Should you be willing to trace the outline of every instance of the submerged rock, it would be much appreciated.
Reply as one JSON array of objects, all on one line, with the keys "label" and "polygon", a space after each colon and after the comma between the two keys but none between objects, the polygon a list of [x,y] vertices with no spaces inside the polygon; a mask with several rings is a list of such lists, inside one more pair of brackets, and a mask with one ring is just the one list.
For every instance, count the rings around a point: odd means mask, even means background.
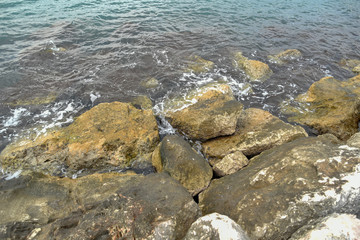
[{"label": "submerged rock", "polygon": [[302,57],[302,53],[299,50],[295,49],[289,49],[279,53],[276,55],[269,55],[268,58],[271,62],[281,65],[286,64],[291,61],[300,59]]},{"label": "submerged rock", "polygon": [[197,240],[201,239],[222,240],[249,240],[246,234],[240,226],[235,222],[227,216],[216,213],[213,213],[202,217],[197,220],[192,224],[185,237],[184,240]]},{"label": "submerged rock", "polygon": [[297,138],[308,136],[305,130],[299,126],[294,126],[282,121],[268,112],[260,109],[253,108],[249,108],[242,113],[238,121],[238,125],[235,133],[230,136],[221,137],[207,141],[202,144],[204,153],[210,161],[219,161],[229,154],[240,151],[247,156],[253,156],[273,147],[293,140]]},{"label": "submerged rock", "polygon": [[191,57],[188,65],[187,72],[193,72],[197,74],[207,72],[213,69],[214,65],[214,64],[212,61],[206,60],[199,56],[195,55],[196,56]]},{"label": "submerged rock", "polygon": [[135,97],[131,100],[131,103],[134,107],[138,109],[142,109],[146,110],[151,109],[153,108],[153,104],[150,98],[144,95],[140,95]]},{"label": "submerged rock", "polygon": [[15,171],[18,169],[30,169],[56,175],[64,166],[70,170],[79,170],[85,168],[94,170],[98,170],[105,166],[111,166],[126,167],[131,165],[131,161],[136,157],[140,155],[151,153],[159,142],[157,123],[151,110],[140,110],[127,103],[114,102],[100,104],[78,117],[72,124],[65,128],[48,133],[33,140],[22,140],[9,145],[1,152],[0,161],[4,170],[9,171]]},{"label": "submerged rock", "polygon": [[177,106],[177,109],[173,108],[166,111],[165,115],[170,124],[181,132],[185,133],[190,139],[205,140],[220,136],[229,135],[235,133],[236,123],[238,118],[243,109],[243,105],[234,99],[231,89],[228,85],[219,83],[212,83],[205,86],[195,92],[190,94],[192,100],[173,101],[167,105]]},{"label": "submerged rock", "polygon": [[48,104],[55,101],[58,95],[59,94],[53,93],[51,93],[46,96],[34,96],[24,99],[18,99],[8,104],[15,106],[19,106],[19,105],[23,106],[28,105],[35,105]]},{"label": "submerged rock", "polygon": [[203,190],[208,186],[213,175],[212,169],[206,160],[200,155],[181,137],[172,135],[167,135],[161,143],[160,148],[162,171],[170,174],[170,176],[179,181],[193,196],[196,195]]},{"label": "submerged rock", "polygon": [[176,181],[166,174],[134,175],[112,173],[110,174],[95,174],[76,179],[48,177],[41,175],[32,175],[0,183],[0,211],[1,215],[0,224],[0,239],[23,239],[27,236],[34,235],[33,239],[96,239],[117,239],[121,238],[128,239],[132,238],[139,239],[181,239],[186,233],[191,224],[200,216],[199,208],[187,191]]},{"label": "submerged rock", "polygon": [[300,138],[265,151],[251,160],[248,166],[233,174],[212,181],[208,188],[200,194],[199,204],[203,214],[217,212],[228,216],[237,222],[248,234],[251,239],[287,239],[298,229],[312,220],[336,212],[355,214],[360,213],[360,149],[350,147],[346,145],[341,145],[339,140],[331,134],[317,137]]},{"label": "submerged rock", "polygon": [[285,114],[292,115],[288,120],[294,122],[307,125],[315,129],[320,134],[331,133],[343,140],[347,139],[355,133],[358,129],[358,123],[360,119],[360,77],[355,77],[343,82],[337,80],[332,77],[325,77],[314,83],[305,94],[300,95],[296,98],[297,106],[285,105],[282,107]]},{"label": "submerged rock", "polygon": [[155,78],[151,78],[147,80],[141,82],[141,85],[146,88],[155,88],[159,85],[159,81]]},{"label": "submerged rock", "polygon": [[360,69],[360,60],[358,59],[342,59],[339,64],[341,67],[347,70],[352,71],[356,73],[358,73]]},{"label": "submerged rock", "polygon": [[257,80],[264,81],[269,78],[272,74],[273,73],[272,71],[267,64],[264,63],[256,60],[251,60],[243,56],[241,52],[236,52],[235,57],[236,66],[244,71],[249,77],[251,81]]},{"label": "submerged rock", "polygon": [[339,214],[335,213],[327,217],[318,219],[311,224],[309,224],[301,228],[295,233],[291,236],[290,240],[308,240],[329,239],[338,240],[345,239],[360,239],[360,221],[355,215],[345,214]]}]

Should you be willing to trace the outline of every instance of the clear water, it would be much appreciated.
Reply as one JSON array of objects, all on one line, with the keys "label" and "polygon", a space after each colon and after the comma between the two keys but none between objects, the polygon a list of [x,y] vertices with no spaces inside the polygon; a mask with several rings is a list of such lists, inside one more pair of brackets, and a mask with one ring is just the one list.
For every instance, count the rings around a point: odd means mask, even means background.
[{"label": "clear water", "polygon": [[[147,95],[154,101],[156,111],[167,97],[219,79],[228,81],[237,97],[247,107],[257,107],[267,110],[280,117],[279,103],[307,90],[312,83],[329,74],[341,80],[354,75],[350,72],[339,67],[338,62],[343,58],[360,58],[360,0],[196,0],[171,1],[141,0],[136,1],[90,0],[56,0],[52,1],[38,0],[0,0],[0,151],[12,140],[36,127],[41,132],[48,128],[69,124],[75,117],[98,103],[113,101],[128,101],[132,96]],[[232,55],[236,51],[242,51],[246,57],[267,62],[275,73],[267,82],[253,84],[253,94],[241,90],[246,81],[245,74],[233,68]],[[195,54],[215,63],[215,69],[205,74],[189,74],[183,72],[189,57]],[[268,62],[267,56],[289,48],[299,49],[303,54],[303,58],[285,66],[277,66]],[[55,101],[38,105],[14,104],[56,95]],[[146,89],[139,83],[152,77],[158,78],[160,85],[154,89]]]}]

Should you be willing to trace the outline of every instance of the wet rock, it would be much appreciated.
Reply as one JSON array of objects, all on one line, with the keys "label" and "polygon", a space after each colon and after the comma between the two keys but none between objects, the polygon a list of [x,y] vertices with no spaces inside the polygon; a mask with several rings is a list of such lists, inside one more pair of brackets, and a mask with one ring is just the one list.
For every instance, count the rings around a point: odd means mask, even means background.
[{"label": "wet rock", "polygon": [[268,58],[271,62],[281,65],[286,64],[291,61],[300,59],[302,57],[302,53],[299,50],[295,49],[289,49],[279,53],[276,55],[269,55]]},{"label": "wet rock", "polygon": [[23,140],[14,143],[8,146],[1,152],[0,161],[4,170],[9,171],[15,171],[18,169],[30,169],[55,175],[64,167],[70,170],[79,170],[85,168],[98,170],[105,166],[112,166],[125,167],[130,166],[133,159],[141,155],[151,153],[159,142],[157,123],[151,110],[140,110],[127,103],[114,102],[100,104],[80,116],[70,125],[62,129],[51,132],[32,140]]},{"label": "wet rock", "polygon": [[212,169],[206,160],[200,155],[181,137],[172,135],[167,135],[161,143],[160,150],[162,167],[162,171],[169,173],[172,177],[180,182],[193,196],[196,195],[203,190],[208,186],[213,175]]},{"label": "wet rock", "polygon": [[223,176],[232,174],[236,172],[247,165],[249,161],[243,153],[239,151],[236,151],[236,152],[228,154],[222,159],[213,163],[211,162],[209,163],[213,165],[213,169],[216,174],[221,177]]},{"label": "wet rock", "polygon": [[134,97],[131,102],[131,103],[134,107],[138,109],[142,109],[146,110],[151,109],[153,108],[153,104],[150,98],[144,95],[140,95],[135,97]]},{"label": "wet rock", "polygon": [[249,240],[246,234],[239,225],[227,216],[216,213],[211,214],[207,215],[200,218],[193,223],[190,228],[184,239],[185,240],[212,239],[210,240]]},{"label": "wet rock", "polygon": [[155,78],[151,78],[149,79],[141,82],[141,84],[142,86],[149,89],[151,88],[155,88],[159,85],[159,81]]},{"label": "wet rock", "polygon": [[212,83],[201,88],[195,92],[189,94],[192,96],[191,100],[173,101],[167,105],[173,107],[166,111],[165,115],[170,124],[181,132],[185,134],[192,139],[201,140],[205,140],[216,137],[233,134],[235,131],[237,119],[242,111],[243,105],[234,99],[231,89],[228,85],[219,83]]},{"label": "wet rock", "polygon": [[256,60],[251,60],[243,56],[241,52],[236,52],[235,57],[236,66],[244,71],[249,77],[250,81],[261,80],[259,81],[264,81],[269,78],[272,74],[273,73],[272,71],[267,64],[264,63]]},{"label": "wet rock", "polygon": [[360,66],[360,60],[358,59],[342,59],[339,64],[341,67],[347,70],[356,72],[356,71]]},{"label": "wet rock", "polygon": [[210,161],[217,161],[224,158],[227,155],[239,151],[248,156],[252,156],[260,153],[265,150],[273,147],[293,140],[297,138],[307,136],[307,134],[303,128],[286,123],[282,121],[268,112],[260,109],[253,108],[249,108],[242,113],[238,121],[238,125],[235,133],[230,136],[221,137],[207,141],[202,144],[204,153]]},{"label": "wet rock", "polygon": [[201,215],[198,207],[189,194],[179,183],[166,174],[135,175],[113,174],[100,174],[90,175],[77,179],[71,179],[29,175],[29,179],[15,179],[16,183],[12,180],[1,183],[0,206],[1,217],[0,224],[0,239],[25,239],[31,235],[34,239],[143,239],[181,239],[186,233],[191,224]]},{"label": "wet rock", "polygon": [[48,104],[55,101],[58,95],[55,93],[51,93],[45,96],[33,96],[23,99],[17,99],[9,104],[13,106],[17,106],[21,105],[22,106],[31,105],[35,105]]},{"label": "wet rock", "polygon": [[355,73],[358,74],[360,74],[360,64],[356,66],[351,70]]},{"label": "wet rock", "polygon": [[248,166],[233,174],[212,181],[209,187],[200,194],[200,208],[204,214],[215,212],[226,215],[237,222],[248,234],[251,239],[287,239],[298,229],[306,224],[311,220],[336,212],[355,214],[360,213],[360,149],[343,145],[332,135],[324,135],[317,137],[300,138],[265,151],[251,160]]},{"label": "wet rock", "polygon": [[187,72],[193,72],[197,74],[207,72],[213,69],[214,65],[214,64],[212,61],[206,60],[199,56],[195,55],[196,56],[191,57],[188,65]]},{"label": "wet rock", "polygon": [[301,228],[295,233],[291,236],[290,240],[306,240],[329,239],[360,239],[360,221],[355,215],[345,214],[339,214],[335,213],[327,217],[319,219]]},{"label": "wet rock", "polygon": [[299,95],[296,99],[293,107],[291,104],[283,105],[282,108],[284,114],[293,115],[287,119],[290,121],[310,126],[315,129],[319,134],[329,133],[333,134],[344,141],[358,131],[358,123],[360,119],[360,78],[356,77],[342,82],[330,77],[325,77],[314,83],[305,94]]},{"label": "wet rock", "polygon": [[352,147],[355,147],[360,148],[360,132],[357,133],[350,137],[350,139],[348,139],[347,144],[348,145]]}]

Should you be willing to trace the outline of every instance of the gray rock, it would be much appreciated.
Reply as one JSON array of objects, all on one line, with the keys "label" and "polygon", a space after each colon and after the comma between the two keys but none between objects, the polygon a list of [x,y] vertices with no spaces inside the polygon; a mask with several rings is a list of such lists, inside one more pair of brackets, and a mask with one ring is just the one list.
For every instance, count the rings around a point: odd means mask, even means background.
[{"label": "gray rock", "polygon": [[348,145],[352,147],[355,147],[360,148],[360,134],[359,132],[350,137],[350,139],[348,139],[347,144]]},{"label": "gray rock", "polygon": [[89,175],[78,179],[59,178],[36,175],[21,176],[17,179],[0,182],[0,239],[101,239],[182,239],[191,225],[200,215],[199,208],[185,188],[166,174],[152,174],[145,176],[141,175],[109,173]]},{"label": "gray rock", "polygon": [[246,234],[240,226],[235,222],[227,216],[216,213],[211,214],[207,215],[200,218],[193,223],[185,236],[184,240],[209,240],[207,239],[216,240],[249,240]]},{"label": "gray rock", "polygon": [[206,188],[209,184],[211,179],[212,179],[213,173],[211,168],[207,161],[192,148],[189,143],[182,138],[178,136],[172,135],[167,135],[161,143],[160,150],[162,166],[162,170],[170,174],[174,178],[180,182],[193,196],[197,194]]},{"label": "gray rock", "polygon": [[300,138],[265,151],[251,160],[248,166],[233,174],[212,181],[210,185],[199,197],[200,201],[199,206],[204,214],[215,212],[226,215],[236,221],[249,235],[253,239],[287,239],[299,228],[314,219],[339,211],[352,214],[360,214],[360,149],[340,144],[336,137],[332,135],[324,135],[317,137]]},{"label": "gray rock", "polygon": [[236,151],[236,152],[228,154],[222,159],[214,164],[213,167],[214,172],[219,176],[223,176],[235,173],[236,172],[247,165],[249,161],[243,153],[239,151]]},{"label": "gray rock", "polygon": [[333,240],[356,239],[360,239],[360,221],[355,215],[345,214],[339,214],[335,213],[327,217],[318,219],[312,223],[305,226],[301,228],[293,234],[290,240]]}]

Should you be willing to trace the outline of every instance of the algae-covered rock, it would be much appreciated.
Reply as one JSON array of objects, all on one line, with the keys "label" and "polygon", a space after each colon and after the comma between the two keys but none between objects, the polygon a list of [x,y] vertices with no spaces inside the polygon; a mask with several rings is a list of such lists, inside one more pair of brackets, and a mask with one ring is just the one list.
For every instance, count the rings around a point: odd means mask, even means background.
[{"label": "algae-covered rock", "polygon": [[358,59],[341,59],[340,63],[339,64],[341,67],[347,70],[356,72],[357,70],[360,66],[360,60]]},{"label": "algae-covered rock", "polygon": [[283,107],[285,114],[293,114],[287,120],[310,126],[316,130],[320,134],[331,133],[343,140],[347,139],[355,133],[358,129],[358,123],[360,119],[360,78],[356,77],[342,82],[337,80],[332,77],[325,77],[312,84],[308,91],[304,94],[300,95],[296,98],[297,106],[288,105]]},{"label": "algae-covered rock", "polygon": [[235,59],[236,67],[237,67],[244,71],[249,77],[250,81],[258,80],[263,81],[267,79],[271,76],[273,72],[272,71],[267,64],[264,63],[256,60],[251,60],[243,56],[241,52],[237,52],[235,55]]},{"label": "algae-covered rock", "polygon": [[221,177],[227,175],[232,174],[236,172],[247,165],[249,161],[243,153],[239,151],[236,151],[236,152],[228,154],[223,158],[222,159],[217,161],[212,161],[215,163],[213,164],[210,159],[210,164],[212,164],[213,169],[216,174]]},{"label": "algae-covered rock", "polygon": [[355,215],[347,214],[339,214],[335,213],[326,217],[318,219],[301,228],[295,233],[291,236],[290,240],[307,240],[330,239],[334,240],[349,239],[358,239],[360,236],[360,221]]},{"label": "algae-covered rock", "polygon": [[268,58],[271,62],[281,65],[286,64],[291,61],[300,59],[302,57],[302,53],[299,50],[295,49],[290,49],[283,51],[275,55],[269,55]]},{"label": "algae-covered rock", "polygon": [[193,149],[191,147],[184,139],[179,136],[169,135],[162,140],[160,148],[161,159],[162,167],[162,171],[169,173],[172,177],[180,182],[193,196],[197,194],[208,186],[213,175],[212,169],[206,160]]},{"label": "algae-covered rock", "polygon": [[166,174],[134,175],[112,173],[90,175],[77,179],[58,178],[35,175],[24,178],[15,179],[0,183],[0,235],[0,239],[29,239],[28,236],[33,236],[33,239],[123,239],[182,239],[190,226],[200,215],[199,208],[190,195],[179,183]]},{"label": "algae-covered rock", "polygon": [[157,123],[151,110],[140,110],[127,103],[114,102],[112,103],[103,103],[98,105],[80,116],[69,126],[49,133],[32,140],[23,140],[10,144],[1,152],[0,161],[4,170],[11,171],[28,168],[52,174],[57,174],[63,166],[68,167],[70,171],[85,168],[98,170],[105,166],[112,166],[125,167],[130,166],[132,160],[136,157],[143,154],[151,153],[159,141]]},{"label": "algae-covered rock", "polygon": [[235,131],[237,120],[243,108],[242,104],[234,99],[232,92],[229,86],[225,84],[213,83],[200,88],[195,94],[189,94],[193,96],[192,101],[175,101],[173,105],[177,105],[179,107],[174,110],[168,110],[165,114],[166,118],[172,126],[178,129],[179,131],[184,133],[192,139],[205,140],[216,137],[233,134]]},{"label": "algae-covered rock", "polygon": [[20,105],[24,106],[25,105],[34,105],[47,104],[55,101],[58,95],[55,93],[51,93],[46,96],[33,96],[29,98],[22,99],[18,99],[10,103],[10,105],[16,106]]},{"label": "algae-covered rock", "polygon": [[242,113],[238,121],[238,126],[235,133],[230,136],[221,137],[207,141],[202,144],[204,153],[207,158],[217,160],[223,159],[227,155],[239,151],[248,156],[253,156],[273,147],[293,140],[297,138],[307,136],[307,134],[302,127],[289,124],[282,121],[268,112],[260,109],[253,108],[249,108]]},{"label": "algae-covered rock", "polygon": [[150,79],[142,81],[141,84],[143,87],[151,89],[151,88],[155,88],[159,85],[159,81],[155,78],[150,78]]},{"label": "algae-covered rock", "polygon": [[188,72],[193,72],[197,74],[207,72],[213,69],[214,65],[214,64],[212,61],[206,60],[199,56],[195,55],[195,56],[190,57],[190,61],[186,70]]},{"label": "algae-covered rock", "polygon": [[337,212],[356,214],[360,213],[360,149],[344,145],[332,135],[324,135],[317,137],[300,138],[265,151],[251,160],[248,166],[233,174],[212,181],[210,185],[199,197],[199,205],[204,215],[215,212],[226,215],[237,222],[248,234],[251,239],[287,239],[297,230],[311,220]]},{"label": "algae-covered rock", "polygon": [[216,213],[213,213],[202,217],[197,220],[192,224],[185,237],[184,240],[197,240],[201,239],[206,240],[204,239],[219,240],[250,240],[242,228],[235,222],[227,216]]},{"label": "algae-covered rock", "polygon": [[142,109],[146,110],[151,109],[153,108],[153,104],[150,98],[144,95],[140,95],[135,97],[131,100],[131,103],[135,108]]}]

